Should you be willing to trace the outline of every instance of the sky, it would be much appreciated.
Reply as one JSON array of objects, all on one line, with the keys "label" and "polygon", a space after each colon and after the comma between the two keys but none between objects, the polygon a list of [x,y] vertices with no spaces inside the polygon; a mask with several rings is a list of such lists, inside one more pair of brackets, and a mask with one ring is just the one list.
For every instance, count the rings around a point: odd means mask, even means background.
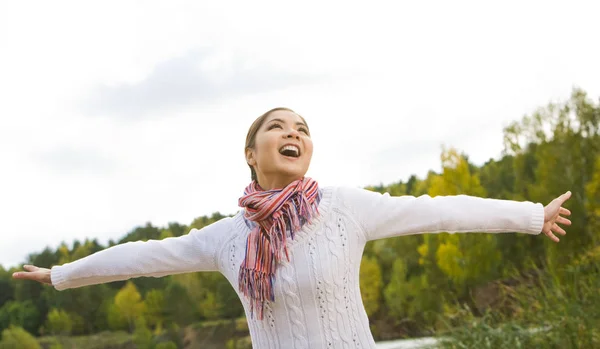
[{"label": "sky", "polygon": [[315,149],[308,175],[323,185],[362,186],[406,180],[412,173],[423,178],[429,170],[439,170],[442,146],[453,146],[479,165],[502,154],[502,128],[549,103],[566,100],[575,86],[584,89],[594,100],[600,96],[599,2],[593,1],[506,1],[493,3],[477,1],[307,1],[289,3],[280,1],[12,1],[0,0],[0,264],[7,267],[20,265],[29,254],[91,237],[105,244],[148,222],[161,227],[171,222],[190,224],[196,217],[217,212],[228,214],[238,212],[237,201],[250,179],[243,152],[247,129],[255,118],[273,107],[286,106],[307,118]]}]

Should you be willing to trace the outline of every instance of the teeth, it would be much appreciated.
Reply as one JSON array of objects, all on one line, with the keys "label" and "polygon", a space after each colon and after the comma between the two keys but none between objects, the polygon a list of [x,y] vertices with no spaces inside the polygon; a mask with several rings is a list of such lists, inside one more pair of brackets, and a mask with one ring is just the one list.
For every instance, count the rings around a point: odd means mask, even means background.
[{"label": "teeth", "polygon": [[286,145],[280,149],[280,153],[281,153],[287,150],[295,152],[295,153],[297,156],[300,152],[298,147],[293,145]]}]

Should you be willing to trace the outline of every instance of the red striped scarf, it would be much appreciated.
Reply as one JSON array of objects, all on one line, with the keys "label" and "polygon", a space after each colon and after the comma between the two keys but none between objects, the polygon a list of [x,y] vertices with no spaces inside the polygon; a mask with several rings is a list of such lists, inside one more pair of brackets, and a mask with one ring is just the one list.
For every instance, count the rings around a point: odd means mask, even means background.
[{"label": "red striped scarf", "polygon": [[258,318],[262,320],[265,300],[274,301],[274,292],[273,288],[276,265],[282,258],[284,254],[289,262],[289,256],[286,241],[289,236],[293,240],[295,233],[299,231],[304,223],[308,223],[318,212],[317,208],[319,192],[317,182],[311,178],[306,177],[291,183],[283,189],[263,190],[255,180],[245,189],[244,194],[239,200],[239,206],[245,208],[244,214],[247,219],[257,223],[247,238],[245,259],[240,267],[239,278],[239,289],[250,301],[251,316],[255,308],[258,313]]}]

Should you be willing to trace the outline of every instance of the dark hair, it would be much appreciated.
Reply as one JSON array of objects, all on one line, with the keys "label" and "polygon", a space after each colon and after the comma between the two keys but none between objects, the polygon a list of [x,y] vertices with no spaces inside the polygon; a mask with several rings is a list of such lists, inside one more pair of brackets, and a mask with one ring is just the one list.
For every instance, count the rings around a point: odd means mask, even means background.
[{"label": "dark hair", "polygon": [[[254,149],[255,144],[256,136],[259,130],[264,123],[268,116],[272,113],[278,111],[288,111],[293,113],[299,116],[304,122],[306,125],[306,122],[303,117],[298,114],[293,110],[288,108],[282,107],[278,107],[270,110],[265,113],[256,119],[252,124],[249,129],[246,140],[245,148],[244,150],[250,149]],[[251,180],[257,180],[257,176],[255,171],[253,167],[248,164],[250,168],[251,172]]]}]

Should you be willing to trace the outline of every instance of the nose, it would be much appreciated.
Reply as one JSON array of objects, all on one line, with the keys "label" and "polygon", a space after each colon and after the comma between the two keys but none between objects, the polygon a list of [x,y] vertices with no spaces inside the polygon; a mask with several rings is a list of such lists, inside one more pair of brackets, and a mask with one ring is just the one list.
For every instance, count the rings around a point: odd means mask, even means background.
[{"label": "nose", "polygon": [[283,137],[286,138],[291,138],[299,140],[300,138],[300,134],[297,130],[293,129],[292,129],[287,132],[287,134]]}]

